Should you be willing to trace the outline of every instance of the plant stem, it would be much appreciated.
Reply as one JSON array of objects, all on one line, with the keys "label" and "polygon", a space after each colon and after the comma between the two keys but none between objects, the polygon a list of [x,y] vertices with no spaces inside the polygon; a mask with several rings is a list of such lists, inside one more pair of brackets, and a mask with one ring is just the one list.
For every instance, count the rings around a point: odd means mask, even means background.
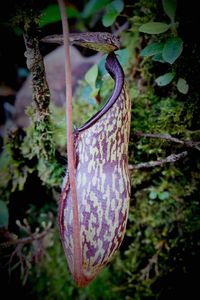
[{"label": "plant stem", "polygon": [[65,63],[66,85],[66,116],[67,138],[67,151],[68,161],[69,179],[71,195],[72,199],[73,215],[73,229],[74,251],[74,275],[77,279],[81,276],[82,272],[82,259],[80,239],[80,225],[79,216],[77,195],[76,188],[76,183],[75,178],[76,174],[75,165],[75,152],[73,131],[72,118],[72,83],[71,68],[69,46],[69,31],[67,17],[65,10],[65,6],[63,0],[58,0],[61,16],[62,23],[63,35],[65,54]]},{"label": "plant stem", "polygon": [[188,148],[193,148],[199,151],[200,151],[200,147],[199,146],[200,142],[198,140],[197,142],[193,141],[181,140],[172,136],[169,134],[157,134],[147,133],[139,132],[135,132],[135,135],[140,137],[144,137],[155,138],[166,140],[180,144],[181,144]]},{"label": "plant stem", "polygon": [[138,169],[145,169],[154,167],[162,165],[165,163],[168,163],[175,162],[186,157],[188,154],[187,150],[177,154],[172,154],[162,159],[156,161],[152,161],[141,163],[134,165],[129,165],[129,169],[130,171]]},{"label": "plant stem", "polygon": [[27,24],[24,27],[24,40],[26,48],[25,55],[27,59],[27,66],[32,76],[33,101],[36,106],[38,121],[40,121],[41,117],[44,119],[49,117],[49,113],[50,93],[48,85],[46,78],[44,63],[42,56],[39,49],[39,41],[38,37],[37,24],[32,20],[31,24]]},{"label": "plant stem", "polygon": [[25,55],[27,59],[27,66],[30,71],[32,79],[32,101],[33,113],[31,117],[31,121],[33,125],[34,129],[34,133],[32,137],[32,153],[38,157],[38,159],[43,159],[46,161],[51,160],[54,156],[55,149],[53,141],[49,107],[50,99],[50,92],[46,77],[44,63],[43,58],[40,52],[39,45],[39,38],[38,25],[31,13],[28,19],[26,19],[23,28],[23,33],[26,50]]},{"label": "plant stem", "polygon": [[29,244],[36,240],[40,240],[47,236],[47,235],[50,231],[52,226],[52,222],[49,222],[46,228],[42,232],[38,233],[34,233],[31,235],[27,237],[18,239],[13,239],[6,242],[4,242],[0,243],[0,248],[5,248],[17,245],[22,245]]}]

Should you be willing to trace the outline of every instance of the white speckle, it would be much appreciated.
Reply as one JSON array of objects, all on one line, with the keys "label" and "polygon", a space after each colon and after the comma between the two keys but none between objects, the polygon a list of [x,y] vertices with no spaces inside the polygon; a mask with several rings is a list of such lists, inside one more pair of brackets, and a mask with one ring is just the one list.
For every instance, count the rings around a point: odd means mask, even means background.
[{"label": "white speckle", "polygon": [[95,187],[97,180],[96,176],[93,176],[92,181],[92,183]]},{"label": "white speckle", "polygon": [[86,175],[84,172],[82,175],[82,186],[86,185],[87,180]]},{"label": "white speckle", "polygon": [[115,199],[112,199],[111,202],[111,209],[114,210],[115,208],[115,201],[116,203]]}]

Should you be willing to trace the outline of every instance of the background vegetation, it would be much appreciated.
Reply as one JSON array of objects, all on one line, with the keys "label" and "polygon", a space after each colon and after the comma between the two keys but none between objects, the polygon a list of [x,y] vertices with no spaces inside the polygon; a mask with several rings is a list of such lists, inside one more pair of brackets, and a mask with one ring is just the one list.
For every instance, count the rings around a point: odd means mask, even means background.
[{"label": "background vegetation", "polygon": [[[39,38],[48,34],[61,33],[60,18],[57,5],[54,1],[22,1],[7,1],[1,13],[1,24],[3,37],[1,48],[1,133],[2,145],[0,161],[0,189],[1,277],[2,289],[5,288],[7,297],[13,293],[23,299],[63,300],[70,299],[124,299],[128,300],[151,299],[180,299],[184,296],[191,300],[198,292],[198,266],[200,247],[200,189],[200,147],[200,107],[199,103],[200,87],[200,52],[199,35],[196,31],[199,25],[198,5],[193,1],[187,2],[171,0],[99,1],[94,0],[71,2],[66,2],[71,31],[102,31],[119,32],[123,48],[117,53],[124,68],[132,102],[132,118],[129,151],[129,162],[132,166],[151,161],[159,161],[173,154],[185,153],[184,158],[171,163],[163,163],[155,167],[138,169],[134,166],[131,172],[131,182],[132,186],[131,203],[126,235],[120,250],[106,269],[87,288],[77,289],[71,279],[58,235],[57,224],[57,203],[66,162],[66,144],[64,110],[51,103],[47,118],[36,120],[36,108],[34,103],[26,109],[31,121],[27,128],[17,128],[10,113],[14,108],[15,96],[5,89],[18,90],[27,74],[23,56],[24,48],[22,32],[32,25],[39,28]],[[103,66],[104,56],[98,64],[90,69],[77,87],[74,99],[74,125],[78,126],[99,109],[99,99],[102,106],[112,89],[112,82],[107,78]],[[53,49],[49,46],[40,45],[43,55]],[[81,50],[85,59],[94,53],[90,51]],[[156,136],[144,136],[151,133]]]}]

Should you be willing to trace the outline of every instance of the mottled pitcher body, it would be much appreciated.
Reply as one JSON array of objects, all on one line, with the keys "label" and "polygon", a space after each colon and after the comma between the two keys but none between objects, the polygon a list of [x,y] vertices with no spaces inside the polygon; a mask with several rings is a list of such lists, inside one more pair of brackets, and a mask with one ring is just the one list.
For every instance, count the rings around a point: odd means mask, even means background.
[{"label": "mottled pitcher body", "polygon": [[[95,277],[110,260],[120,245],[124,236],[128,215],[130,195],[130,186],[128,166],[128,146],[130,129],[131,107],[130,99],[128,95],[125,82],[121,80],[121,87],[118,87],[115,79],[115,89],[113,93],[115,97],[112,95],[107,104],[108,110],[104,109],[103,113],[98,113],[90,120],[78,130],[74,133],[75,141],[76,173],[76,186],[78,203],[80,230],[80,238],[82,268],[81,273],[83,277],[81,285],[85,285]],[[73,229],[74,223],[73,219],[72,200],[68,177],[66,176],[63,186],[63,191],[61,196],[59,214],[59,220],[61,237],[70,270],[73,276],[74,270],[74,252]],[[115,71],[120,75],[116,69],[119,64],[115,55],[107,59],[107,68],[112,77],[116,79]],[[110,100],[112,105],[109,105]]]}]

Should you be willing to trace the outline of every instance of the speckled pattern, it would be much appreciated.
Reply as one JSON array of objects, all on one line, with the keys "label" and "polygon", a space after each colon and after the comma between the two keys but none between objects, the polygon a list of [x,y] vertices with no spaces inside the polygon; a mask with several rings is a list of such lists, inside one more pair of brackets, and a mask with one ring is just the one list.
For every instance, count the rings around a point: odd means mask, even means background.
[{"label": "speckled pattern", "polygon": [[[93,124],[88,128],[76,133],[75,139],[76,157],[76,186],[77,190],[81,232],[78,238],[81,240],[82,272],[85,278],[85,285],[94,278],[108,262],[119,247],[122,241],[125,232],[128,214],[130,194],[130,187],[128,167],[128,144],[129,138],[131,110],[129,97],[127,93],[125,84],[124,83],[118,97],[111,107]],[[68,178],[66,176],[63,186],[63,191],[61,197],[59,212],[59,221],[61,237],[70,270],[73,276],[74,266],[74,259],[73,228],[73,224],[72,201]],[[114,60],[118,63],[114,55]]]}]

